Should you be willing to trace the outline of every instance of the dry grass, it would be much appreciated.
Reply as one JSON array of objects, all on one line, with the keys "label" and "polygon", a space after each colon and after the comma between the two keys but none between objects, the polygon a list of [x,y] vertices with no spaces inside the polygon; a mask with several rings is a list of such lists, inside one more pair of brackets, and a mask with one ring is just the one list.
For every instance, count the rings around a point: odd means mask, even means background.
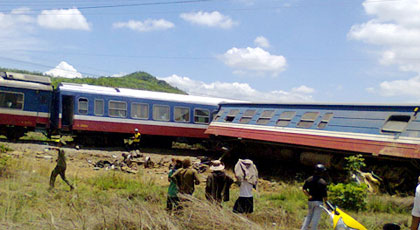
[{"label": "dry grass", "polygon": [[[76,189],[70,192],[68,186],[57,177],[56,191],[48,192],[48,183],[50,172],[54,166],[52,162],[21,159],[14,159],[10,165],[12,172],[7,178],[0,178],[0,229],[179,229],[299,229],[306,212],[306,202],[298,184],[285,184],[273,182],[263,182],[259,192],[255,192],[255,213],[248,215],[235,215],[231,210],[238,194],[238,187],[234,186],[231,195],[231,201],[224,203],[221,207],[205,201],[202,184],[197,189],[194,197],[189,197],[189,201],[182,211],[172,214],[165,211],[167,186],[163,186],[147,173],[140,173],[136,175],[112,171],[104,171],[92,173],[92,171],[69,168],[69,180],[76,185]],[[370,229],[380,229],[385,222],[397,222],[406,227],[410,219],[410,198],[403,198],[384,196],[373,196],[369,199],[367,212],[349,213]],[[319,229],[330,229],[330,220],[324,216]]]}]

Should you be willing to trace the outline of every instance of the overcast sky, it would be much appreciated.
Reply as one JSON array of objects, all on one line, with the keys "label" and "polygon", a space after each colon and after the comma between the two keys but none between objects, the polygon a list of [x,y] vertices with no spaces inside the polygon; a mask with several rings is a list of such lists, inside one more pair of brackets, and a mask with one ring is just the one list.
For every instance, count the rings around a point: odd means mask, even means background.
[{"label": "overcast sky", "polygon": [[319,102],[362,102],[397,103],[419,102],[420,95],[420,0],[253,0],[76,0],[68,1],[22,0],[1,0],[0,5],[0,66],[47,73],[51,75],[73,77],[96,76],[119,76],[137,71],[145,71],[191,94],[213,96],[244,100],[278,102],[314,101]]}]

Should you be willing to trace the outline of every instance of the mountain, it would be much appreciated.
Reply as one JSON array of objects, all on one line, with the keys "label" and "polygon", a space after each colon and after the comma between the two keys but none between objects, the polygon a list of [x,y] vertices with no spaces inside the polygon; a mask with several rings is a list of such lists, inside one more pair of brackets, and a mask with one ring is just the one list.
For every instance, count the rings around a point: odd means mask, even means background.
[{"label": "mountain", "polygon": [[[56,87],[59,83],[64,82],[95,85],[122,88],[129,88],[146,90],[172,93],[183,94],[187,94],[187,93],[177,88],[172,86],[163,80],[159,80],[155,77],[145,72],[138,71],[121,77],[93,77],[75,78],[53,77],[50,76],[53,85]],[[31,74],[38,75],[42,75],[42,73],[14,69],[0,68],[0,71],[13,72]]]}]

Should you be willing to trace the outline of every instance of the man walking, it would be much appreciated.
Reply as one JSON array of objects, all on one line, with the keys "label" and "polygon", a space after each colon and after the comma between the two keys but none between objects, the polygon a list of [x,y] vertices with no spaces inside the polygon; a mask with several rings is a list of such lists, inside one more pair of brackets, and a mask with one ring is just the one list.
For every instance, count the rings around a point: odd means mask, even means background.
[{"label": "man walking", "polygon": [[168,180],[170,183],[169,187],[168,188],[167,207],[166,209],[169,211],[172,211],[173,209],[177,209],[178,203],[179,203],[179,199],[177,195],[178,191],[177,187],[175,183],[171,178],[172,175],[178,170],[182,167],[182,161],[178,159],[173,159],[173,165],[172,165],[168,175]]},{"label": "man walking", "polygon": [[205,193],[206,198],[210,201],[214,201],[220,204],[222,201],[229,201],[229,189],[233,182],[233,179],[227,175],[224,171],[224,166],[219,159],[214,161],[212,161],[212,166],[211,164],[210,169],[212,172],[208,177],[206,182]]},{"label": "man walking", "polygon": [[52,172],[50,178],[50,190],[54,188],[55,181],[57,176],[60,175],[63,181],[64,181],[70,186],[70,190],[73,190],[74,188],[66,178],[65,175],[66,167],[66,163],[65,152],[60,147],[65,144],[65,142],[61,140],[58,143],[58,147],[51,148],[49,149],[57,150],[58,156],[57,161],[56,159],[57,164],[53,171]]},{"label": "man walking", "polygon": [[320,206],[326,201],[327,197],[327,182],[323,179],[323,175],[326,170],[325,166],[322,164],[317,164],[315,167],[314,175],[305,180],[303,187],[303,192],[308,198],[308,213],[305,219],[301,230],[305,230],[309,229],[310,224],[312,230],[316,230],[318,226],[321,215],[322,209]]}]

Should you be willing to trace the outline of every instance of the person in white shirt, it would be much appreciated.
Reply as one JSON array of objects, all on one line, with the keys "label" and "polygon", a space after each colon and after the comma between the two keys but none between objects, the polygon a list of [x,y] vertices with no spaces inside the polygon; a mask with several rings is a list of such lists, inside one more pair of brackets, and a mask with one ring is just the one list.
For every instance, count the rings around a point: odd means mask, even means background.
[{"label": "person in white shirt", "polygon": [[258,172],[256,167],[252,160],[246,159],[245,160],[239,159],[238,163],[236,164],[234,169],[236,178],[240,184],[240,192],[239,197],[236,201],[233,208],[233,213],[253,213],[253,200],[252,189],[256,187],[258,180]]},{"label": "person in white shirt", "polygon": [[418,230],[420,221],[420,175],[418,178],[418,184],[416,188],[415,193],[414,203],[412,211],[412,217],[411,230]]}]

